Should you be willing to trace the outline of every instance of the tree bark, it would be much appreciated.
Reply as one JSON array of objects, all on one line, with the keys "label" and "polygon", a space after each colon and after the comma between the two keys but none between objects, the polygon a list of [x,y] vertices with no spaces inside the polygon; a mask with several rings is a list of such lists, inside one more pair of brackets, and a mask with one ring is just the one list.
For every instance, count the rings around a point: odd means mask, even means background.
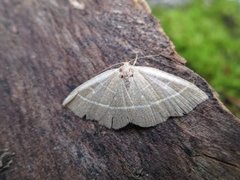
[{"label": "tree bark", "polygon": [[[235,117],[222,105],[209,85],[200,77],[184,65],[185,60],[177,54],[172,43],[165,34],[156,19],[152,17],[150,10],[144,0],[51,0],[34,1],[30,0],[1,0],[0,6],[0,150],[7,149],[15,153],[15,157],[0,158],[0,168],[6,167],[12,158],[13,162],[7,170],[0,171],[0,179],[88,179],[240,179],[240,121]],[[165,122],[151,128],[141,128],[131,125],[117,131],[100,126],[97,122],[81,119],[65,108],[61,104],[64,99],[74,88],[97,74],[104,69],[112,65],[135,57],[136,52],[142,55],[160,55],[155,57],[154,61],[147,58],[139,60],[139,64],[155,67],[183,78],[195,84],[209,95],[209,99],[195,108],[192,112],[182,117],[170,118]]]}]

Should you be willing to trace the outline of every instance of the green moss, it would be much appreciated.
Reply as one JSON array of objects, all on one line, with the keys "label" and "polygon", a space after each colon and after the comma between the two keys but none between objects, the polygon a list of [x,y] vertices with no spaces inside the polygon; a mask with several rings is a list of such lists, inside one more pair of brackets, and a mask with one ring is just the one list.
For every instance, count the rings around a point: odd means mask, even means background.
[{"label": "green moss", "polygon": [[187,59],[189,66],[202,76],[215,88],[227,105],[233,110],[235,114],[240,115],[239,108],[236,103],[240,103],[240,4],[238,4],[234,1],[216,0],[208,1],[212,3],[206,4],[206,1],[198,0],[184,6],[174,8],[158,6],[152,7],[153,13],[159,20],[165,31],[174,43],[178,52]]}]

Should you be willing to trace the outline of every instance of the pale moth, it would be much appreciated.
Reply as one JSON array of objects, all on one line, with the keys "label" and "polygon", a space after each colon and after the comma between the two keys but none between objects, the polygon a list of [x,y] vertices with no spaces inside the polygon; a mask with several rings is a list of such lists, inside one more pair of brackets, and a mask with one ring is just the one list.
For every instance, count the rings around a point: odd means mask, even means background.
[{"label": "pale moth", "polygon": [[143,66],[135,66],[135,62],[132,66],[129,62],[125,62],[121,67],[108,70],[96,76],[82,84],[72,91],[64,101],[62,106],[66,106],[72,110],[77,116],[84,117],[86,114],[86,119],[97,120],[100,124],[110,128],[119,129],[130,123],[143,127],[147,127],[154,126],[167,120],[171,116],[182,116],[190,112],[200,103],[208,99],[208,96],[203,91],[193,84],[181,78],[155,68]]}]

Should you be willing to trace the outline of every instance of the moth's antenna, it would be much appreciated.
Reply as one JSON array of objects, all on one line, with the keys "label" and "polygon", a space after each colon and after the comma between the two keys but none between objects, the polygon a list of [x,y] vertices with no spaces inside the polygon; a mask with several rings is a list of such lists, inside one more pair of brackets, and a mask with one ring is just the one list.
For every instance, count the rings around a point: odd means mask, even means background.
[{"label": "moth's antenna", "polygon": [[133,66],[137,63],[138,57],[138,52],[134,53],[136,54],[135,59],[133,59],[129,60],[129,63],[133,61],[135,62],[133,62]]},{"label": "moth's antenna", "polygon": [[121,63],[116,63],[108,67],[97,73],[98,74],[100,74],[105,71],[114,67],[118,65],[123,64],[123,62],[119,62]]},{"label": "moth's antenna", "polygon": [[[169,60],[173,60],[174,58],[175,57],[171,57],[165,54],[161,53],[154,55],[148,55],[140,57],[137,56],[138,55],[136,52],[136,58],[135,58],[133,66],[134,65],[135,65],[137,61],[137,60],[142,59],[149,58],[153,60],[153,61],[160,62],[155,59],[155,58],[159,56],[163,57]],[[131,61],[133,61],[133,60],[134,59],[130,60]]]},{"label": "moth's antenna", "polygon": [[149,55],[137,58],[139,59],[150,58],[159,57],[157,56],[162,56],[163,57],[171,60],[171,57],[168,56],[164,54],[160,53],[160,54],[153,55]]},{"label": "moth's antenna", "polygon": [[[134,61],[133,64],[133,66],[137,63],[138,59],[151,58],[152,58],[152,60],[156,61],[155,58],[156,57],[161,56],[170,60],[172,60],[172,58],[164,54],[160,53],[161,54],[152,55],[148,55],[140,57],[138,57],[138,52],[136,52],[136,56],[135,59],[132,59],[128,62]],[[97,73],[99,74],[118,65],[124,64],[124,62],[119,62],[121,63],[117,63],[110,66],[106,68],[99,72]]]}]

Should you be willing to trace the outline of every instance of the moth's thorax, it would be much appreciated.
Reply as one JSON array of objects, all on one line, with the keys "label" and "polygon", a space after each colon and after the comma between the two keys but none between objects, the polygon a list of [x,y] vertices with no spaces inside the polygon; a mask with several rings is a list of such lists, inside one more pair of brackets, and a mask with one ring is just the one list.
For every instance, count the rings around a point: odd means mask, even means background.
[{"label": "moth's thorax", "polygon": [[130,62],[125,62],[119,69],[120,74],[120,78],[128,79],[129,77],[133,77],[134,71],[132,67],[133,66],[128,63]]}]

